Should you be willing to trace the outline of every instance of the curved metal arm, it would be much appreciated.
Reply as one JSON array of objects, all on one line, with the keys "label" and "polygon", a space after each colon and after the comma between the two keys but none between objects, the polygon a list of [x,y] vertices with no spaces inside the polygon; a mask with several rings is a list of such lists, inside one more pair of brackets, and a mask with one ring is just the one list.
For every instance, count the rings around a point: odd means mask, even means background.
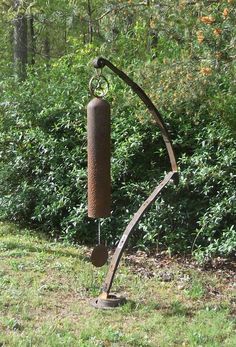
[{"label": "curved metal arm", "polygon": [[102,290],[102,294],[99,297],[103,299],[107,299],[112,285],[115,274],[129,237],[140,220],[157,198],[162,190],[168,183],[172,179],[177,185],[178,181],[178,172],[176,160],[173,148],[170,137],[162,117],[160,113],[145,92],[122,71],[117,68],[109,61],[101,57],[94,60],[93,64],[95,68],[102,68],[106,66],[108,67],[126,83],[139,97],[147,107],[150,112],[154,118],[161,131],[162,136],[168,152],[171,167],[171,171],[167,174],[160,184],[156,187],[152,193],[141,206],[135,214],[130,222],[127,226],[121,238],[113,256]]},{"label": "curved metal arm", "polygon": [[[106,66],[108,67],[117,75],[128,85],[131,87],[131,88],[139,97],[147,107],[150,113],[151,113],[159,127],[161,131],[162,136],[167,149],[170,161],[172,172],[178,172],[176,160],[173,148],[170,137],[163,119],[160,113],[150,99],[143,90],[122,71],[115,67],[111,62],[104,58],[100,57],[94,60],[93,64],[95,68],[102,68]],[[177,180],[177,174],[175,178]]]}]

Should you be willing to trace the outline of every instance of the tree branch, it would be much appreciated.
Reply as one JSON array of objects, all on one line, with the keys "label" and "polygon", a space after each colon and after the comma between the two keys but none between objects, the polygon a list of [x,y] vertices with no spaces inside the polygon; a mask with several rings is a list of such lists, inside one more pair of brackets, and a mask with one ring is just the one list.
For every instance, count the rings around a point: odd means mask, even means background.
[{"label": "tree branch", "polygon": [[126,4],[122,6],[118,6],[113,8],[109,10],[108,10],[99,17],[96,19],[94,20],[97,21],[98,21],[102,19],[106,16],[114,11],[120,11],[124,9],[125,8],[130,7],[147,6],[148,4],[148,0],[147,2],[143,2],[136,4]]}]

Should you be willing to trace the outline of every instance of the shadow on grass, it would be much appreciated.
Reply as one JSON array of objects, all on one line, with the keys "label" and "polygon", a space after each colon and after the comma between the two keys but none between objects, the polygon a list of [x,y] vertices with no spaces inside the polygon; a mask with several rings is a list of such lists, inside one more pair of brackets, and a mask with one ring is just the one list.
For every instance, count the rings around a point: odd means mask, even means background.
[{"label": "shadow on grass", "polygon": [[187,317],[191,318],[195,316],[196,312],[201,308],[197,307],[188,307],[178,301],[175,301],[168,305],[164,305],[158,304],[156,306],[156,310],[160,311],[161,314],[166,317],[171,317],[178,316]]},{"label": "shadow on grass", "polygon": [[158,311],[162,316],[167,317],[186,317],[190,318],[194,317],[199,308],[191,307],[187,307],[180,302],[178,301],[172,302],[171,304],[167,305],[154,302],[145,303],[143,302],[136,302],[132,300],[127,300],[127,302],[122,306],[121,307],[122,312],[126,313],[131,313],[137,311],[148,311],[149,313],[152,311]]},{"label": "shadow on grass", "polygon": [[33,253],[47,253],[51,255],[52,254],[58,256],[70,257],[75,258],[79,258],[80,260],[88,262],[90,260],[88,256],[84,256],[68,251],[57,250],[49,249],[45,247],[41,246],[34,246],[22,243],[10,241],[6,241],[2,242],[2,247],[0,247],[0,250],[4,251],[13,250],[22,250],[27,251]]}]

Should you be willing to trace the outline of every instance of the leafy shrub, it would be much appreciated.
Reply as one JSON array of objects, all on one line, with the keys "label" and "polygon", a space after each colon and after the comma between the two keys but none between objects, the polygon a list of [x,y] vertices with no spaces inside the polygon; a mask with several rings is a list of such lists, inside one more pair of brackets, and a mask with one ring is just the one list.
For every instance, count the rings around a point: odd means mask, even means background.
[{"label": "leafy shrub", "polygon": [[[104,54],[121,67],[143,86],[163,114],[172,137],[180,168],[180,185],[174,188],[170,184],[139,225],[130,244],[146,248],[157,246],[167,248],[171,251],[195,252],[199,259],[217,254],[228,255],[234,253],[236,246],[234,219],[235,213],[235,107],[233,84],[235,72],[232,43],[235,30],[233,26],[233,9],[226,17],[222,15],[225,4],[210,5],[204,9],[204,2],[195,6],[180,5],[176,13],[176,5],[172,5],[167,12],[164,6],[153,20],[160,23],[158,47],[145,51],[143,37],[147,37],[147,21],[137,20],[128,41],[126,35],[122,33],[112,47],[105,45],[99,48],[97,44],[82,47],[77,42],[73,43],[75,52],[53,62],[50,70],[39,66],[29,73],[27,81],[19,86],[9,79],[2,82],[0,130],[0,218],[28,222],[39,225],[52,234],[68,240],[76,240],[80,242],[95,242],[96,223],[86,217],[86,205],[87,176],[86,171],[86,105],[89,99],[87,86],[91,71],[88,64],[95,55]],[[113,150],[112,163],[113,197],[112,216],[102,221],[102,232],[109,244],[114,244],[137,209],[170,168],[159,130],[154,126],[143,106],[124,84],[108,72],[108,78],[112,79],[109,100],[112,104],[112,142]],[[204,16],[199,17],[199,11],[205,9]],[[117,51],[123,52],[117,59]]]}]

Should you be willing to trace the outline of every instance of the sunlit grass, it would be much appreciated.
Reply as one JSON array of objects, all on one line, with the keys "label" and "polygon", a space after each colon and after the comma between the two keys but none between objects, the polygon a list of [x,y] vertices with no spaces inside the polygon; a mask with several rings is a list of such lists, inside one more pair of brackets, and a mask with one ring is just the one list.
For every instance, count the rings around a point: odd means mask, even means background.
[{"label": "sunlit grass", "polygon": [[[17,228],[14,224],[2,224],[0,226],[0,258],[1,262],[0,271],[0,346],[77,346],[81,347],[104,346],[164,347],[173,346],[219,346],[232,347],[236,346],[235,318],[233,314],[234,294],[233,290],[223,286],[219,279],[210,274],[201,273],[193,269],[185,269],[178,265],[172,266],[173,280],[169,282],[164,282],[157,276],[147,279],[133,272],[131,267],[122,263],[114,284],[114,290],[128,298],[127,304],[117,309],[109,311],[97,310],[90,306],[89,300],[98,295],[107,270],[107,266],[100,269],[93,268],[88,257],[88,250],[84,247],[74,247],[51,241],[28,230]],[[208,285],[221,289],[220,295],[208,295]],[[186,279],[185,285],[179,288],[180,277]]]}]

